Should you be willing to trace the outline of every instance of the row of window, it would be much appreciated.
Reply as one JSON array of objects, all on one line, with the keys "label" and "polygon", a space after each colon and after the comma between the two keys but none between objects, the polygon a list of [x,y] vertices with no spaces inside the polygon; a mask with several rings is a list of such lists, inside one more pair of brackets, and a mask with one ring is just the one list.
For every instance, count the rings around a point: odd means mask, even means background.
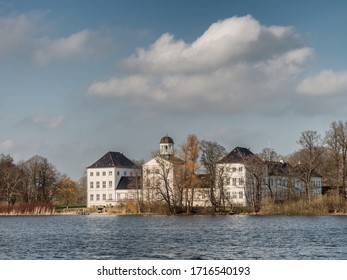
[{"label": "row of window", "polygon": [[[90,201],[94,201],[94,197],[95,199],[96,201],[100,201],[101,196],[102,198],[102,200],[106,201],[107,198],[107,194],[102,194],[102,197],[100,194],[96,194],[95,197],[94,194],[90,194]],[[108,200],[112,200],[113,197],[111,193],[110,195],[109,193]]]},{"label": "row of window", "polygon": [[[102,174],[102,176],[106,176],[107,172],[105,171],[103,171]],[[95,172],[96,176],[100,176],[101,172]],[[111,171],[109,171],[108,174],[110,176],[112,176],[113,172]],[[90,172],[90,176],[94,176],[94,172]],[[119,172],[120,171],[116,172],[119,173]],[[117,175],[119,175],[118,173]]]},{"label": "row of window", "polygon": [[[101,199],[104,201],[112,201],[113,199],[113,195],[109,193],[107,198],[107,194],[90,194],[89,198],[91,202],[92,201],[100,201]],[[122,193],[124,194],[116,193],[117,201],[124,200],[130,200],[135,199],[136,195],[133,193]]]},{"label": "row of window", "polygon": [[226,194],[226,198],[228,199],[232,198],[230,199],[243,199],[244,195],[243,191],[238,191],[240,192],[233,191],[231,194],[231,198],[230,196],[230,192],[227,192]]},{"label": "row of window", "polygon": [[[107,184],[107,181],[102,181],[102,188],[106,188]],[[97,181],[95,185],[96,188],[100,188],[101,182],[99,181]],[[108,181],[108,187],[111,188],[113,187],[113,181]],[[92,180],[90,183],[90,189],[94,189],[94,183]]]},{"label": "row of window", "polygon": [[228,172],[233,171],[231,172],[236,172],[238,169],[239,172],[243,172],[243,166],[241,166],[237,168],[236,167],[232,167],[232,168],[227,167],[226,171]]},{"label": "row of window", "polygon": [[231,178],[227,178],[226,181],[226,185],[230,185],[231,181],[231,179],[232,179],[232,185],[235,186],[237,185],[237,183],[238,181],[238,185],[242,185],[244,184],[244,178]]},{"label": "row of window", "polygon": [[[100,176],[102,173],[102,176],[106,176],[107,172],[105,171],[101,172],[97,171],[99,172],[95,172],[96,177],[97,176]],[[108,176],[112,176],[113,174],[113,172],[112,171],[108,171]],[[90,176],[94,176],[94,172],[92,170],[89,174]],[[124,171],[123,174],[125,176],[127,176],[127,171]],[[120,171],[118,171],[116,173],[118,177],[120,175]],[[134,175],[133,174],[132,170],[131,172],[130,170],[130,176]]]}]

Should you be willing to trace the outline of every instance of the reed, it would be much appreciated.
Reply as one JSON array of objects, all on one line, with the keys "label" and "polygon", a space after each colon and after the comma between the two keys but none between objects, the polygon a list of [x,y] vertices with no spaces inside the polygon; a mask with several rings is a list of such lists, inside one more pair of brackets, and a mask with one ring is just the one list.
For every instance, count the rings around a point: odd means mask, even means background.
[{"label": "reed", "polygon": [[16,203],[13,205],[0,205],[0,215],[51,215],[55,213],[55,209],[53,205],[54,204],[49,203],[37,202],[28,202],[30,203],[22,202],[18,202],[20,203]]},{"label": "reed", "polygon": [[340,214],[347,214],[347,207],[346,200],[339,196],[317,196],[319,197],[314,197],[309,200],[303,198],[292,201],[277,203],[271,202],[269,201],[264,203],[261,208],[260,214],[273,215],[271,214],[286,215],[317,215]]}]

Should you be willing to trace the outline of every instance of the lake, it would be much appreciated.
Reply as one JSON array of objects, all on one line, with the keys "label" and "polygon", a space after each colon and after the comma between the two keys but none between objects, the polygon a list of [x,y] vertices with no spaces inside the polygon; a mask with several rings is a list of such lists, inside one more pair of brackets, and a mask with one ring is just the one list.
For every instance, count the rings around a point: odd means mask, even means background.
[{"label": "lake", "polygon": [[177,259],[197,260],[204,259],[227,260],[234,259],[239,260],[248,259],[271,260],[285,259],[289,260],[336,259],[347,260],[347,216],[341,216],[122,216],[94,215],[85,216],[73,215],[55,216],[0,216],[0,260],[34,260],[38,259],[51,260],[88,260],[137,259],[141,260],[152,259],[160,259],[164,260]]}]

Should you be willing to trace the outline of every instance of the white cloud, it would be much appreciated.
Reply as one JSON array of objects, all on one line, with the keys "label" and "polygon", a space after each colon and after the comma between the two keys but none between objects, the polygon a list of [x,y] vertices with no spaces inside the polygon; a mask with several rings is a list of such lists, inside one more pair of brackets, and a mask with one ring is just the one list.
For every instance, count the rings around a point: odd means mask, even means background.
[{"label": "white cloud", "polygon": [[204,113],[208,112],[221,113],[226,112],[231,113],[246,110],[276,110],[285,105],[282,97],[295,90],[296,75],[301,72],[313,56],[313,50],[303,45],[299,35],[295,33],[291,27],[275,26],[265,27],[250,16],[229,18],[212,24],[200,37],[190,44],[180,40],[176,40],[172,34],[164,34],[147,49],[140,49],[120,65],[128,74],[124,76],[115,76],[105,81],[96,81],[90,85],[88,91],[91,95],[121,98],[136,106],[147,106],[174,111]]},{"label": "white cloud", "polygon": [[92,55],[98,53],[97,45],[101,39],[97,35],[96,33],[88,30],[84,30],[65,37],[59,38],[55,40],[51,40],[43,43],[41,47],[37,49],[34,55],[35,60],[40,64],[44,65],[54,60],[65,60],[73,58],[77,58],[83,56]]},{"label": "white cloud", "polygon": [[64,120],[64,118],[62,115],[55,117],[48,116],[47,114],[41,113],[35,116],[25,118],[22,122],[23,125],[35,125],[40,127],[49,129],[53,129],[57,128],[61,126]]},{"label": "white cloud", "polygon": [[7,151],[11,150],[14,146],[15,144],[13,140],[11,139],[7,139],[1,142],[0,143],[0,150],[3,151]]},{"label": "white cloud", "polygon": [[39,23],[42,19],[44,17],[44,13],[40,13],[36,12],[36,13],[23,14],[19,15],[12,15],[4,17],[0,17],[0,57],[17,55],[25,53],[27,54],[31,52],[35,46],[35,41],[34,39],[39,29]]},{"label": "white cloud", "polygon": [[297,90],[301,93],[306,95],[321,96],[328,96],[338,94],[347,93],[347,71],[339,72],[335,72],[331,70],[322,70],[318,75],[311,77],[305,78],[298,86]]},{"label": "white cloud", "polygon": [[47,13],[41,12],[34,12],[36,13],[19,14],[2,17],[0,17],[0,59],[10,57],[10,58],[23,56],[28,59],[32,59],[40,65],[45,65],[50,62],[58,60],[67,60],[84,57],[92,57],[102,55],[108,48],[110,38],[109,34],[102,31],[84,30],[62,37],[55,37],[48,32],[53,29],[48,27],[50,21],[47,21]]}]

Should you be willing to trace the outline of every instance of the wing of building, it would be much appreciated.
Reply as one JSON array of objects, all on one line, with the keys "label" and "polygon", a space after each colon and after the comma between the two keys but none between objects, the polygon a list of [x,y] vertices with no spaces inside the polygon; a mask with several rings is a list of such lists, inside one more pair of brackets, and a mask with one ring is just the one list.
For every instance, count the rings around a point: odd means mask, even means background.
[{"label": "wing of building", "polygon": [[[224,190],[226,199],[230,200],[231,204],[239,204],[245,206],[249,205],[258,190],[262,200],[269,198],[279,201],[287,199],[289,195],[298,196],[302,195],[305,191],[305,184],[297,168],[293,168],[290,164],[283,162],[264,161],[254,154],[248,148],[236,147],[230,153],[217,163],[217,168],[224,176],[217,179],[217,184],[219,183]],[[320,195],[322,192],[322,176],[314,172],[311,178],[311,190],[313,195]]]},{"label": "wing of building", "polygon": [[139,179],[141,175],[141,168],[137,166],[121,152],[112,152],[108,152],[98,160],[87,168],[87,207],[94,207],[115,206],[117,202],[130,199],[135,199],[140,188]]}]

